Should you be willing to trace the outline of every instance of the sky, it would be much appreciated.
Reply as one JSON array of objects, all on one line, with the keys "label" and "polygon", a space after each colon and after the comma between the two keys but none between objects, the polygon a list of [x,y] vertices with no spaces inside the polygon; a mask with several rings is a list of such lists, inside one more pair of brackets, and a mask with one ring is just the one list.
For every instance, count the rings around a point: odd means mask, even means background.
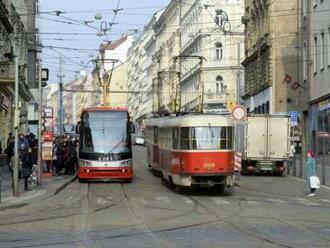
[{"label": "sky", "polygon": [[[91,71],[93,67],[91,60],[96,57],[97,51],[101,43],[105,41],[112,41],[118,39],[124,32],[134,33],[137,28],[141,32],[152,16],[154,12],[166,6],[171,0],[69,0],[41,0],[38,20],[41,42],[43,46],[42,53],[42,63],[44,68],[49,68],[50,72],[50,77],[49,84],[58,83],[59,59],[63,57],[63,64],[62,75],[64,75],[63,82],[67,82],[79,77],[81,70]],[[101,22],[105,22],[109,28],[109,23],[114,23],[106,36],[97,36],[101,27]],[[99,15],[103,16],[101,20],[96,20],[95,16]],[[115,14],[114,9],[122,9]]]}]

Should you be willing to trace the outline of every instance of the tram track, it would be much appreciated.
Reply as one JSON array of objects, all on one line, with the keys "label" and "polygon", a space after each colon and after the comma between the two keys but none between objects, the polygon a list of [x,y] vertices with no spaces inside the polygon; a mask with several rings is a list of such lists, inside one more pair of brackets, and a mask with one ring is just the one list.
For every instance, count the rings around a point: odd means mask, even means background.
[{"label": "tram track", "polygon": [[282,243],[263,236],[257,234],[250,231],[246,228],[245,228],[241,225],[239,226],[227,220],[228,219],[239,214],[242,210],[242,205],[239,203],[240,208],[234,213],[225,217],[221,217],[216,213],[208,208],[204,203],[202,203],[194,197],[190,196],[188,196],[191,200],[195,202],[203,209],[211,215],[213,215],[218,221],[227,225],[237,230],[242,233],[260,241],[266,242],[270,244],[279,246],[280,247],[290,248],[293,246],[287,245]]},{"label": "tram track", "polygon": [[175,245],[171,244],[167,241],[167,242],[162,239],[156,235],[156,232],[149,228],[148,224],[145,222],[137,209],[137,206],[136,206],[134,201],[132,200],[128,194],[125,183],[121,185],[121,186],[123,190],[126,204],[131,214],[135,219],[137,224],[142,228],[143,233],[145,233],[149,235],[151,239],[155,242],[157,248],[158,247],[163,248],[176,247]]}]

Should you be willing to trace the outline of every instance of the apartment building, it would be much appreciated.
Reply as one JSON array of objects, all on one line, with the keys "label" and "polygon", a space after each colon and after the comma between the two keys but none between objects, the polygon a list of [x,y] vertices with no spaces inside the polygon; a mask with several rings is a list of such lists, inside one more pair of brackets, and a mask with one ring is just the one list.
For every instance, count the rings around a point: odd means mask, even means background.
[{"label": "apartment building", "polygon": [[[182,110],[189,111],[195,110],[220,111],[237,102],[237,88],[242,84],[244,77],[244,69],[240,64],[243,59],[244,41],[244,27],[241,22],[240,17],[244,11],[244,1],[224,1],[220,0],[206,1],[199,1],[191,0],[189,7],[184,10],[181,19],[181,37],[180,62],[181,66],[180,95]],[[239,55],[240,51],[242,51],[242,56]]]},{"label": "apartment building", "polygon": [[309,52],[309,58],[311,62],[311,76],[312,82],[310,88],[310,109],[309,114],[310,124],[311,146],[317,154],[325,155],[330,159],[330,112],[330,20],[329,16],[330,2],[323,0],[316,0],[312,1],[305,1],[306,3],[310,2],[311,13],[312,17],[310,18],[312,27],[310,35],[311,41],[304,46],[305,50]]},{"label": "apartment building", "polygon": [[157,66],[154,54],[156,50],[156,41],[153,26],[164,10],[163,9],[156,12],[137,39],[136,39],[131,47],[128,51],[128,89],[130,93],[128,96],[128,108],[132,118],[137,121],[140,122],[154,111],[156,111],[158,98],[153,91],[157,73]]},{"label": "apartment building", "polygon": [[245,25],[245,59],[243,62],[245,69],[245,103],[249,112],[258,113],[275,113],[303,109],[306,104],[305,96],[307,87],[306,82],[300,78],[300,59],[299,38],[300,8],[299,1],[294,1],[278,0],[274,1],[266,0],[261,1],[251,0],[245,0],[245,13],[242,21]]}]

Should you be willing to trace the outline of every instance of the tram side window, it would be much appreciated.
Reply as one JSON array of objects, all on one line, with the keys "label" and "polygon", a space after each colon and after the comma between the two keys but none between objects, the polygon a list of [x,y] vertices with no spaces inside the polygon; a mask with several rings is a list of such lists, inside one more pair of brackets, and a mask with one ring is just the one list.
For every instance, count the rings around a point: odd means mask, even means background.
[{"label": "tram side window", "polygon": [[175,149],[179,149],[179,128],[173,128],[172,131],[172,148]]},{"label": "tram side window", "polygon": [[156,127],[154,127],[154,133],[153,131],[154,137],[154,144],[158,144],[158,128]]},{"label": "tram side window", "polygon": [[228,127],[226,128],[227,132],[227,141],[226,146],[227,148],[225,149],[233,149],[233,129],[232,127]]},{"label": "tram side window", "polygon": [[183,127],[182,129],[181,127],[180,134],[180,148],[184,150],[187,149],[185,150],[189,149],[189,128],[187,127]]}]

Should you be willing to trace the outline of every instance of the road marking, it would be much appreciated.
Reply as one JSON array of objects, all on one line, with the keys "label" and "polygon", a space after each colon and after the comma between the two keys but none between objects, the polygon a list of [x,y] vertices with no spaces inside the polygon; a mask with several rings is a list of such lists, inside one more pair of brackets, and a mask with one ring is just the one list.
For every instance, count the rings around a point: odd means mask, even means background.
[{"label": "road marking", "polygon": [[97,204],[102,205],[108,202],[108,201],[101,197],[97,197]]},{"label": "road marking", "polygon": [[246,200],[248,201],[244,201],[248,204],[255,205],[259,205],[262,203],[260,202],[250,200]]},{"label": "road marking", "polygon": [[321,201],[325,202],[330,203],[330,200],[325,199],[321,199]]},{"label": "road marking", "polygon": [[141,198],[139,199],[140,203],[142,203],[143,205],[147,205],[148,203],[145,199]]},{"label": "road marking", "polygon": [[287,202],[285,201],[280,199],[272,198],[266,198],[264,199],[273,203],[283,204]]},{"label": "road marking", "polygon": [[193,204],[193,201],[192,200],[188,198],[184,198],[185,202],[185,203],[189,204]]},{"label": "road marking", "polygon": [[157,196],[156,199],[158,201],[167,202],[171,202],[167,196]]},{"label": "road marking", "polygon": [[292,198],[300,202],[300,204],[302,204],[308,206],[320,206],[320,204],[312,202],[306,199],[302,198]]},{"label": "road marking", "polygon": [[216,198],[211,199],[215,202],[213,203],[216,203],[218,205],[230,205],[230,202]]}]

